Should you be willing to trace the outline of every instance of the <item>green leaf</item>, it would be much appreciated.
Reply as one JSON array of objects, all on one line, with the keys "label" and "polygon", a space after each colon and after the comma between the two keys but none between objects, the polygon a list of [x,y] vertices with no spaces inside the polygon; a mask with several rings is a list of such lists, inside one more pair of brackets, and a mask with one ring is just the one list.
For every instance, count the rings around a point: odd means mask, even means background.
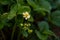
[{"label": "green leaf", "polygon": [[27,11],[28,12],[32,11],[31,10],[29,6],[18,6],[18,14],[22,14],[22,13]]},{"label": "green leaf", "polygon": [[8,18],[9,20],[15,17],[16,15],[17,9],[17,5],[13,6],[15,7],[12,7],[8,15]]},{"label": "green leaf", "polygon": [[38,4],[39,8],[38,6],[36,9],[33,10],[40,12],[41,11],[45,11],[49,13],[51,9],[51,6],[49,2],[44,0],[40,0],[40,2]]},{"label": "green leaf", "polygon": [[39,31],[35,30],[36,35],[41,39],[41,36]]},{"label": "green leaf", "polygon": [[5,5],[11,3],[10,0],[0,0],[0,3]]},{"label": "green leaf", "polygon": [[47,40],[48,36],[49,35],[44,35],[39,32],[40,31],[35,30],[35,32],[38,38],[42,40]]},{"label": "green leaf", "polygon": [[3,13],[3,15],[1,15],[1,20],[4,21],[9,21],[7,20],[8,14],[9,13]]},{"label": "green leaf", "polygon": [[28,4],[34,8],[34,9],[38,7],[38,5],[32,0],[27,0]]},{"label": "green leaf", "polygon": [[18,4],[19,2],[22,6],[24,4],[24,0],[18,0]]},{"label": "green leaf", "polygon": [[49,13],[49,10],[46,9],[41,7],[37,7],[39,8],[34,9],[35,11],[40,12],[42,11],[43,13],[45,11]]},{"label": "green leaf", "polygon": [[4,23],[0,22],[0,30],[4,27]]},{"label": "green leaf", "polygon": [[51,14],[51,19],[52,23],[58,26],[60,26],[60,11],[58,10],[54,12]]},{"label": "green leaf", "polygon": [[27,31],[23,30],[25,31],[22,31],[22,33],[24,37],[28,37],[28,35]]},{"label": "green leaf", "polygon": [[51,6],[49,2],[44,0],[42,0],[40,1],[40,5],[42,8],[46,8],[45,9],[50,11],[51,10]]},{"label": "green leaf", "polygon": [[48,30],[44,30],[43,34],[52,35],[50,36],[55,36],[55,35],[52,31]]},{"label": "green leaf", "polygon": [[49,30],[49,26],[47,22],[43,21],[42,22],[38,22],[38,25],[40,29],[40,31],[47,30]]},{"label": "green leaf", "polygon": [[2,29],[8,20],[7,19],[8,13],[3,13],[3,15],[0,15],[0,31]]},{"label": "green leaf", "polygon": [[54,32],[53,32],[50,30],[45,30],[44,29],[43,34],[53,36],[56,38],[57,38],[57,37]]}]

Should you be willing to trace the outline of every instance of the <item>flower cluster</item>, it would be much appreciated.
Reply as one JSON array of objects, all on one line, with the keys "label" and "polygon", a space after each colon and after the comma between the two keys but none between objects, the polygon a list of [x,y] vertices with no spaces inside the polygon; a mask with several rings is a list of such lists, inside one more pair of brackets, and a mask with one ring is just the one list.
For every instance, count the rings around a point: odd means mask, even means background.
[{"label": "flower cluster", "polygon": [[19,25],[23,27],[23,30],[28,30],[28,33],[32,33],[33,31],[34,30],[28,28],[32,25],[30,23],[26,23],[22,24],[22,23]]}]

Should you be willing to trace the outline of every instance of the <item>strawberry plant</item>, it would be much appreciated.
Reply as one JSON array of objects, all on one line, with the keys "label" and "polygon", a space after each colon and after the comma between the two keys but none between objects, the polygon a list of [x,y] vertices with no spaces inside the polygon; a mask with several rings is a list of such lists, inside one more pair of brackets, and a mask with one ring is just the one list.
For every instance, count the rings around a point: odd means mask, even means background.
[{"label": "strawberry plant", "polygon": [[60,0],[0,0],[0,29],[1,35],[0,40],[59,40],[59,36],[57,36],[55,32],[52,30],[54,25],[54,28],[56,26],[60,28]]}]

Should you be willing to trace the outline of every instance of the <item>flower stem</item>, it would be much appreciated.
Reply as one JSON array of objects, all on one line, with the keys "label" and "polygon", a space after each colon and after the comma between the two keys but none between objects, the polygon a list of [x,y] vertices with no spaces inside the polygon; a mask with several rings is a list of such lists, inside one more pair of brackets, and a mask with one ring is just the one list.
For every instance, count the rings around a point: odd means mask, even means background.
[{"label": "flower stem", "polygon": [[21,40],[19,39],[20,37],[21,32],[19,31],[18,35],[17,40]]},{"label": "flower stem", "polygon": [[12,33],[11,40],[13,40],[14,34],[16,27],[15,25],[14,25]]}]

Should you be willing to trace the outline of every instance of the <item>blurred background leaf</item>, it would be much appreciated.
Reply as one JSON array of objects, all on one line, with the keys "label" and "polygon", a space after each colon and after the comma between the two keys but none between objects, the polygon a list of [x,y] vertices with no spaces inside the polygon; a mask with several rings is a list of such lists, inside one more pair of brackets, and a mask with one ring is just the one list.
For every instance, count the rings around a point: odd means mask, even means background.
[{"label": "blurred background leaf", "polygon": [[54,12],[51,14],[51,19],[52,23],[58,26],[60,26],[60,11],[58,10]]}]

